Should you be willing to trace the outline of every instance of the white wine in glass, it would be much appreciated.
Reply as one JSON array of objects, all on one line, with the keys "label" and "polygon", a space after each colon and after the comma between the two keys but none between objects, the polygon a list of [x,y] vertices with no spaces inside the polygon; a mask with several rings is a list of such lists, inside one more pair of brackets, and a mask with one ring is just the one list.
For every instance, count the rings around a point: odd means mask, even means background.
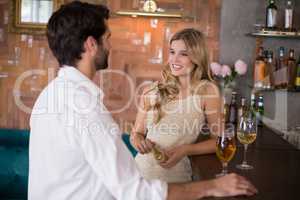
[{"label": "white wine in glass", "polygon": [[248,133],[246,133],[242,131],[237,131],[237,137],[241,144],[247,144],[247,145],[252,143],[256,140],[256,136],[257,136],[256,132]]},{"label": "white wine in glass", "polygon": [[242,143],[244,146],[244,153],[243,160],[242,164],[237,165],[236,167],[240,169],[244,169],[248,170],[249,169],[253,169],[253,166],[249,165],[247,162],[247,157],[246,159],[247,153],[248,145],[252,143],[256,140],[257,132],[257,127],[256,120],[255,116],[250,113],[252,111],[248,111],[250,112],[246,114],[248,115],[244,115],[241,119],[237,129],[237,137],[241,144]]},{"label": "white wine in glass", "polygon": [[216,154],[218,158],[221,162],[222,164],[222,171],[221,173],[216,175],[217,177],[222,176],[227,174],[227,167],[229,162],[233,157],[235,153],[236,149],[235,139],[234,138],[234,134],[232,135],[227,135],[219,136],[217,139],[216,150]]}]

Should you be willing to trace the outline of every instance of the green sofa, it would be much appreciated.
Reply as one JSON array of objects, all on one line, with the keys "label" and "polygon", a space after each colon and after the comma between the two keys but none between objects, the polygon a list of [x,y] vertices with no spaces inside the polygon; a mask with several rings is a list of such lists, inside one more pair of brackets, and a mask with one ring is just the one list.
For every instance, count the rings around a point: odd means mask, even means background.
[{"label": "green sofa", "polygon": [[[28,156],[29,134],[29,130],[6,129],[0,128],[0,200],[23,200],[27,199],[28,172],[29,161]],[[122,137],[123,140],[134,157],[137,153],[131,145],[129,141],[129,134],[123,134]]]},{"label": "green sofa", "polygon": [[29,134],[29,130],[4,129],[0,129],[0,200],[22,200],[27,199],[28,171],[28,154]]}]

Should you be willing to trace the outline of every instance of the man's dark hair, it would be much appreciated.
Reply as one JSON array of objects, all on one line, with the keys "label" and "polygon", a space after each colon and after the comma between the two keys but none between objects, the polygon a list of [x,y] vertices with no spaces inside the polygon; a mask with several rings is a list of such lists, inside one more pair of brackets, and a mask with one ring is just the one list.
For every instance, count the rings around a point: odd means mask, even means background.
[{"label": "man's dark hair", "polygon": [[71,3],[63,5],[55,12],[52,15],[48,22],[47,29],[47,35],[49,46],[54,55],[57,59],[60,65],[65,65],[76,66],[77,61],[81,59],[81,55],[84,51],[83,45],[86,39],[91,36],[97,41],[101,43],[100,37],[106,32],[107,27],[104,20],[109,18],[109,12],[108,8],[102,5],[97,5],[75,1],[71,2]]}]

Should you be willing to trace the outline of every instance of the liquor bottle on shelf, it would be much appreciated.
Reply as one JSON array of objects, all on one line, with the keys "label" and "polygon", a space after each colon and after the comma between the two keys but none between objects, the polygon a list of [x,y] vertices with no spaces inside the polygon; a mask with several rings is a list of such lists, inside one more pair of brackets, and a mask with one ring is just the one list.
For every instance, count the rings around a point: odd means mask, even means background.
[{"label": "liquor bottle on shelf", "polygon": [[254,90],[252,90],[251,94],[251,98],[250,107],[253,111],[256,111],[256,95]]},{"label": "liquor bottle on shelf", "polygon": [[269,50],[264,50],[263,57],[264,62],[267,63],[267,59],[269,52]]},{"label": "liquor bottle on shelf", "polygon": [[238,122],[238,126],[242,117],[243,117],[247,110],[246,102],[246,98],[242,97],[241,99],[241,103],[238,109],[238,121],[237,124]]},{"label": "liquor bottle on shelf", "polygon": [[287,4],[285,10],[284,28],[287,31],[293,31],[293,9],[292,2],[289,0],[287,2]]},{"label": "liquor bottle on shelf", "polygon": [[286,67],[286,65],[285,61],[286,61],[284,56],[285,52],[284,47],[280,47],[279,50],[279,55],[276,61],[276,67],[274,75],[274,79],[275,87],[276,89],[280,89],[284,88],[284,77],[288,76],[287,75],[286,70],[284,70]]},{"label": "liquor bottle on shelf", "polygon": [[295,80],[296,76],[296,61],[294,57],[294,51],[295,50],[291,49],[289,51],[289,57],[287,61],[288,80],[288,87],[289,89],[293,89],[294,87]]},{"label": "liquor bottle on shelf", "polygon": [[275,0],[269,0],[269,4],[266,9],[266,26],[268,29],[272,29],[272,30],[277,28],[277,6],[275,4]]},{"label": "liquor bottle on shelf", "polygon": [[270,72],[268,66],[268,58],[269,50],[265,50],[264,53],[264,71],[263,75],[264,73],[263,83],[262,87],[265,89],[269,89],[270,87]]},{"label": "liquor bottle on shelf", "polygon": [[257,110],[257,91],[254,89],[252,89],[251,94],[251,99],[250,104],[249,111],[248,115],[249,114],[252,116],[256,116]]},{"label": "liquor bottle on shelf", "polygon": [[257,114],[258,126],[262,126],[263,123],[262,120],[264,113],[264,102],[263,95],[261,94],[258,95],[257,110]]},{"label": "liquor bottle on shelf", "polygon": [[232,92],[232,96],[230,105],[229,106],[229,122],[236,127],[237,121],[237,107],[236,98],[237,94],[236,92]]},{"label": "liquor bottle on shelf", "polygon": [[264,53],[264,61],[265,65],[264,70],[263,88],[265,89],[269,89],[270,87],[270,70],[268,64],[268,57],[270,50],[265,50]]},{"label": "liquor bottle on shelf", "polygon": [[269,51],[267,57],[266,70],[265,75],[266,73],[266,79],[265,77],[266,83],[266,88],[269,89],[273,87],[274,85],[274,75],[273,75],[275,70],[275,66],[273,56],[273,52],[271,51]]},{"label": "liquor bottle on shelf", "polygon": [[300,91],[300,55],[297,63],[297,72],[295,80],[295,89],[298,91]]},{"label": "liquor bottle on shelf", "polygon": [[258,53],[256,59],[255,58],[254,71],[254,87],[257,88],[262,88],[263,86],[263,81],[265,76],[264,72],[265,72],[266,63],[264,61],[264,49],[263,47],[259,47]]},{"label": "liquor bottle on shelf", "polygon": [[285,51],[284,47],[280,47],[279,49],[279,53],[276,63],[276,70],[280,70],[281,68],[285,67],[285,61],[284,57],[285,55]]}]

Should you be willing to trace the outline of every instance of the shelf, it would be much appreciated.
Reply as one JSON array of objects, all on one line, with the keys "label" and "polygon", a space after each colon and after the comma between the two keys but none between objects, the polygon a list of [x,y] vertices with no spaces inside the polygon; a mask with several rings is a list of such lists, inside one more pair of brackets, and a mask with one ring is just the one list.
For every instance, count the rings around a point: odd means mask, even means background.
[{"label": "shelf", "polygon": [[256,92],[287,92],[296,93],[300,93],[300,90],[292,89],[255,89]]},{"label": "shelf", "polygon": [[145,17],[157,17],[174,18],[192,18],[192,17],[184,15],[182,12],[174,12],[176,11],[170,12],[147,12],[136,10],[120,10],[114,13],[117,15],[128,16],[136,17],[140,16]]},{"label": "shelf", "polygon": [[283,38],[300,39],[300,32],[293,32],[277,31],[261,31],[257,32],[254,32],[246,34],[249,36],[258,37],[266,37]]}]

